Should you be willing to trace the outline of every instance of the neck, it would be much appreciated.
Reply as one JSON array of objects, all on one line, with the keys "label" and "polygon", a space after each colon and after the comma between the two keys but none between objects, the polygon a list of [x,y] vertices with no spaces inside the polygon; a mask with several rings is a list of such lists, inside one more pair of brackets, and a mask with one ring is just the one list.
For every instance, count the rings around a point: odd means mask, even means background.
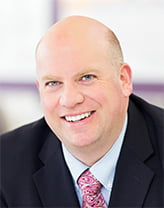
[{"label": "neck", "polygon": [[99,160],[109,151],[113,144],[114,144],[115,140],[109,144],[106,143],[105,145],[101,144],[100,143],[97,147],[97,144],[93,144],[89,146],[83,147],[78,147],[71,148],[67,146],[66,147],[69,151],[75,157],[80,161],[86,165],[90,167],[96,163]]}]

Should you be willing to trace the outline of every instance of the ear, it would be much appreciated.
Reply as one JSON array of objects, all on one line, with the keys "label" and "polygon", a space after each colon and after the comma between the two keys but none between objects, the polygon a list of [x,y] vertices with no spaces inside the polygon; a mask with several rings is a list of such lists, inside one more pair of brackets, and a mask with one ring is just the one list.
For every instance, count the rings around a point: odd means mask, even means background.
[{"label": "ear", "polygon": [[36,85],[38,90],[40,87],[39,82],[40,81],[36,80]]},{"label": "ear", "polygon": [[132,92],[132,71],[129,65],[125,63],[121,66],[120,70],[119,79],[120,79],[120,83],[123,95],[126,97],[130,96],[130,95]]}]

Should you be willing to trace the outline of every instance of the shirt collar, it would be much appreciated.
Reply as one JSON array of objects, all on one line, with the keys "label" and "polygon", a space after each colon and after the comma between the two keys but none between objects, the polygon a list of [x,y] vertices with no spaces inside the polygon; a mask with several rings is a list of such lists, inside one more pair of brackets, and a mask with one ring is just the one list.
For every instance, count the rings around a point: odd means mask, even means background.
[{"label": "shirt collar", "polygon": [[[90,166],[90,170],[92,173],[101,183],[107,190],[110,190],[112,186],[114,178],[115,170],[118,159],[122,145],[124,137],[126,131],[127,123],[127,115],[121,132],[118,138],[108,152],[98,161],[91,167]],[[85,170],[89,168],[89,167],[80,161],[71,154],[66,148],[62,143],[62,145],[63,151],[66,162],[69,169],[71,173],[74,180],[75,185],[77,188],[77,181],[79,177]]]},{"label": "shirt collar", "polygon": [[66,148],[62,142],[62,146],[65,159],[68,167],[71,173],[74,180],[76,186],[76,181],[77,181],[79,177],[82,173],[83,172],[87,169],[89,168],[89,167],[80,161],[71,154]]}]

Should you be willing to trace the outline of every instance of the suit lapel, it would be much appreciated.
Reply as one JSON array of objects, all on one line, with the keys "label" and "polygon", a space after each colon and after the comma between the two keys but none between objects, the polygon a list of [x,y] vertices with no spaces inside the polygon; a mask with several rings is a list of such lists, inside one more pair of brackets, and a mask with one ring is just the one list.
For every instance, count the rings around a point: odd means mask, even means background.
[{"label": "suit lapel", "polygon": [[[116,176],[114,181],[110,205],[112,207],[138,207],[136,208],[142,207],[144,200],[151,182],[154,174],[153,173],[149,168],[136,158],[136,156],[132,153],[130,149],[128,151],[128,148],[125,154],[120,157],[122,157],[119,162],[116,172]],[[121,161],[122,160],[126,160],[126,164]]]},{"label": "suit lapel", "polygon": [[116,172],[112,192],[111,196],[110,205],[112,207],[142,207],[145,198],[154,175],[154,173],[146,166],[145,161],[152,156],[153,152],[148,133],[145,121],[142,116],[132,102],[130,105],[128,115],[128,127],[126,133],[124,142],[117,165]]},{"label": "suit lapel", "polygon": [[41,200],[45,208],[46,207],[68,207],[72,208],[79,207],[78,200],[75,192],[74,187],[70,173],[65,163],[62,152],[60,143],[55,137],[52,133],[51,133],[47,139],[40,153],[40,158],[44,164],[44,166],[36,172],[33,176],[34,182],[36,186]]}]

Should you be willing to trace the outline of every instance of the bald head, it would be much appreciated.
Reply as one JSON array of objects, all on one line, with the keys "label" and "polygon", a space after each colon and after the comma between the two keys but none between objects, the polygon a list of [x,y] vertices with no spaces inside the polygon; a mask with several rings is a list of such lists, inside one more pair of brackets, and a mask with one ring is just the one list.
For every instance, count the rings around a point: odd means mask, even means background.
[{"label": "bald head", "polygon": [[106,26],[100,22],[94,19],[88,17],[80,16],[72,16],[65,18],[53,25],[47,32],[40,41],[37,47],[36,52],[36,58],[41,53],[46,50],[53,50],[53,48],[63,47],[69,44],[79,46],[79,48],[83,46],[87,51],[87,47],[91,47],[92,46],[96,48],[100,47],[101,48],[102,47],[107,50],[105,51],[109,57],[114,68],[118,68],[123,62],[123,57],[122,52],[119,41],[118,40],[114,33]]}]

